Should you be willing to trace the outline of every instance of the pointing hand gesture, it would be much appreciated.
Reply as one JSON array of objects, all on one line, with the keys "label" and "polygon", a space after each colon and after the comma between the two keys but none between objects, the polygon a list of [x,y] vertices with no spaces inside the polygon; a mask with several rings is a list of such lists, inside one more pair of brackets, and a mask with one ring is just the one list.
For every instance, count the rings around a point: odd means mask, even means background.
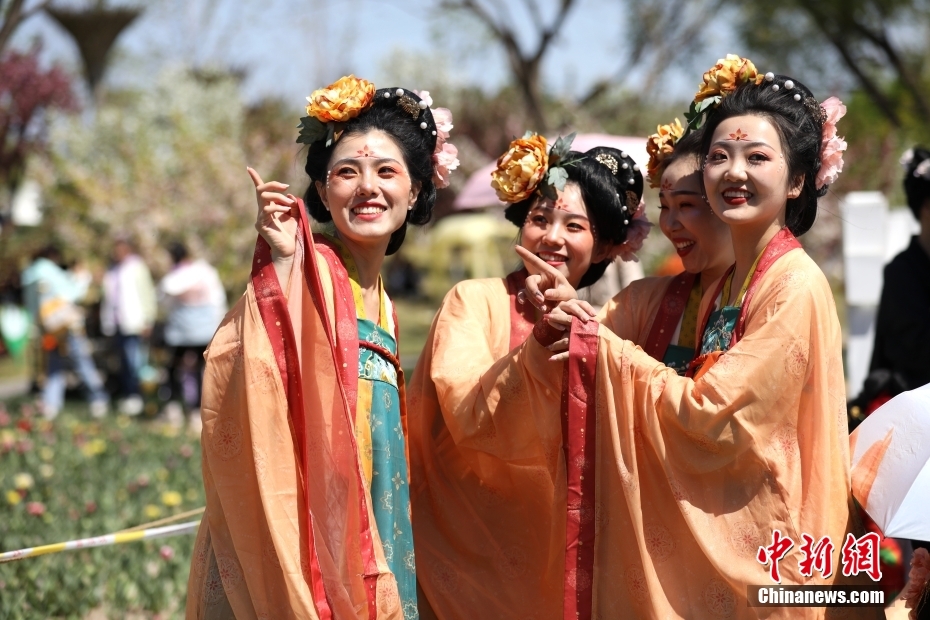
[{"label": "pointing hand gesture", "polygon": [[290,186],[274,181],[264,182],[256,171],[249,167],[247,170],[255,186],[258,211],[255,227],[260,234],[270,245],[273,259],[286,259],[292,257],[296,250],[296,239],[298,227],[297,201],[293,195],[282,193]]}]

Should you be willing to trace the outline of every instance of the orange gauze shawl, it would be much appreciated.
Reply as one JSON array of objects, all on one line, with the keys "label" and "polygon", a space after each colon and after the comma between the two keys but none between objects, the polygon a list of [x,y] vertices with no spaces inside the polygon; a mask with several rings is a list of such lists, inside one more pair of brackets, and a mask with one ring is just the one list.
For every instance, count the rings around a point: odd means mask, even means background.
[{"label": "orange gauze shawl", "polygon": [[[562,598],[560,585],[564,571],[565,467],[560,455],[561,431],[558,417],[531,416],[527,400],[511,400],[525,392],[523,369],[514,363],[514,355],[533,329],[534,311],[530,304],[517,305],[515,297],[527,275],[524,271],[507,278],[463,281],[448,293],[438,311],[408,389],[411,465],[411,497],[418,580],[428,602],[420,598],[421,619],[559,618]],[[559,384],[546,387],[557,403]]]},{"label": "orange gauze shawl", "polygon": [[[766,568],[754,558],[760,546],[770,544],[774,528],[797,542],[781,564],[782,583],[841,583],[838,553],[846,533],[857,529],[850,515],[848,452],[840,331],[832,295],[824,275],[800,248],[783,254],[763,273],[743,316],[743,338],[698,381],[678,375],[598,323],[574,324],[567,365],[549,363],[550,353],[533,337],[478,378],[476,403],[459,415],[482,421],[487,429],[508,429],[510,434],[495,445],[500,466],[482,471],[484,486],[507,485],[508,445],[545,455],[548,445],[539,431],[560,424],[565,441],[550,479],[565,497],[549,503],[566,516],[541,515],[561,529],[544,544],[561,547],[562,567],[529,566],[524,569],[519,606],[486,614],[481,606],[470,607],[466,596],[447,604],[453,612],[439,617],[566,618],[669,617],[699,618],[824,617],[824,609],[747,607],[746,586],[771,584]],[[797,569],[802,532],[834,540],[834,573],[828,578],[803,578]],[[494,523],[497,530],[514,532],[512,558],[541,554],[524,532],[537,529],[535,510],[522,511],[524,522]],[[456,585],[469,585],[470,556],[463,551]],[[535,500],[529,486],[514,494],[511,500],[527,505]],[[847,617],[880,617],[876,610],[846,609]],[[512,586],[501,571],[496,586],[507,595]],[[462,550],[480,546],[480,540],[458,542]],[[456,500],[440,493],[436,506]],[[437,579],[434,570],[419,579]]]},{"label": "orange gauze shawl", "polygon": [[355,441],[354,427],[358,369],[358,341],[355,307],[346,269],[325,237],[311,234],[301,205],[300,238],[286,297],[278,282],[266,241],[258,238],[249,288],[221,325],[207,351],[202,408],[203,472],[208,504],[198,534],[188,587],[187,618],[232,618],[383,619],[403,617],[395,580],[385,562]]}]

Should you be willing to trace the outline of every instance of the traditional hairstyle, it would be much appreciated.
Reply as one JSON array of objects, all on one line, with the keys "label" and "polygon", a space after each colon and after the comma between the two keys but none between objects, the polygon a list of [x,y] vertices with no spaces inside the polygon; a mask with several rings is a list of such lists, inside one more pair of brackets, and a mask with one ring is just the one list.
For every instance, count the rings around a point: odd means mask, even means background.
[{"label": "traditional hairstyle", "polygon": [[[817,101],[806,86],[788,77],[769,73],[755,81],[744,82],[731,93],[721,99],[718,105],[708,113],[700,152],[705,157],[709,151],[714,132],[721,122],[732,117],[748,115],[762,116],[771,122],[780,137],[788,168],[788,178],[793,181],[803,176],[803,185],[799,197],[787,200],[786,215],[786,226],[796,237],[808,231],[816,219],[818,198],[826,193],[828,185],[821,181],[821,155],[828,113]],[[835,121],[833,127],[835,139]]]},{"label": "traditional hairstyle", "polygon": [[384,88],[378,90],[358,115],[338,123],[338,128],[326,135],[310,138],[305,169],[311,180],[304,198],[309,215],[318,222],[329,222],[333,218],[321,201],[315,182],[326,183],[329,162],[337,140],[379,129],[391,136],[400,149],[413,182],[421,186],[413,209],[408,212],[404,224],[392,234],[386,252],[387,256],[397,252],[405,238],[407,224],[422,225],[429,222],[436,199],[435,164],[434,152],[441,138],[428,103],[413,91],[397,88]]},{"label": "traditional hairstyle", "polygon": [[659,177],[672,164],[679,160],[686,159],[692,159],[698,166],[702,160],[702,142],[704,133],[702,128],[689,133],[675,142],[672,152],[663,159],[660,165]]},{"label": "traditional hairstyle", "polygon": [[905,175],[903,181],[904,190],[906,194],[908,205],[916,219],[920,220],[921,210],[930,198],[930,151],[922,147],[915,147],[905,152],[901,159],[901,163],[905,170]]},{"label": "traditional hairstyle", "polygon": [[[643,189],[643,178],[638,166],[625,152],[609,147],[596,147],[584,153],[570,151],[562,160],[568,181],[577,183],[589,216],[596,241],[619,245],[627,241],[628,231],[639,223],[633,220],[638,211]],[[504,212],[507,219],[522,229],[528,214],[540,194],[535,191],[527,197],[506,207]],[[598,263],[592,263],[580,281],[579,289],[593,284],[602,276],[612,259],[608,259]]]}]

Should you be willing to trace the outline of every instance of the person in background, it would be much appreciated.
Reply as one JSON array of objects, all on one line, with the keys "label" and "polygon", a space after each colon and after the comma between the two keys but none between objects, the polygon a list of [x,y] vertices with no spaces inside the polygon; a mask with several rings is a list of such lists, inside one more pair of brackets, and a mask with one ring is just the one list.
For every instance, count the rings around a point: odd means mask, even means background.
[{"label": "person in background", "polygon": [[167,247],[174,264],[172,269],[158,284],[158,301],[167,314],[164,335],[166,344],[173,349],[168,370],[172,404],[169,414],[177,409],[179,402],[185,413],[198,417],[194,412],[199,409],[203,372],[205,363],[203,353],[226,312],[226,295],[216,270],[203,259],[192,259],[186,246],[179,242],[173,242]]},{"label": "person in background", "polygon": [[150,334],[156,313],[156,300],[155,289],[148,267],[136,253],[127,238],[117,238],[112,253],[113,262],[103,277],[103,294],[100,312],[101,326],[104,335],[115,337],[121,360],[121,395],[123,399],[119,406],[121,412],[131,416],[142,413],[143,405],[139,381],[139,373],[142,363],[141,341]]},{"label": "person in background", "polygon": [[913,237],[908,248],[896,256],[884,269],[884,281],[877,319],[870,371],[886,370],[899,375],[903,380],[908,391],[930,383],[930,150],[916,146],[904,154],[901,161],[906,171],[903,183],[908,205],[920,225],[920,234]]},{"label": "person in background", "polygon": [[[905,390],[913,390],[930,382],[930,150],[919,146],[905,152],[901,159],[905,172],[903,183],[908,205],[920,225],[920,233],[912,238],[910,245],[885,267],[882,293],[876,323],[874,344],[869,376],[873,384],[879,378],[887,376],[888,380],[879,387],[869,385],[868,381],[859,400],[867,415],[899,392],[902,386]],[[914,548],[930,549],[930,541],[911,540]]]},{"label": "person in background", "polygon": [[66,386],[65,370],[70,363],[86,387],[91,412],[94,417],[103,417],[108,411],[108,398],[100,375],[92,360],[89,343],[84,332],[84,315],[77,303],[85,297],[92,278],[88,272],[79,268],[70,272],[61,266],[61,251],[55,246],[48,246],[36,253],[34,260],[22,275],[26,306],[38,325],[43,350],[47,352],[47,370],[41,397],[43,415],[48,419],[55,419],[63,405]]}]

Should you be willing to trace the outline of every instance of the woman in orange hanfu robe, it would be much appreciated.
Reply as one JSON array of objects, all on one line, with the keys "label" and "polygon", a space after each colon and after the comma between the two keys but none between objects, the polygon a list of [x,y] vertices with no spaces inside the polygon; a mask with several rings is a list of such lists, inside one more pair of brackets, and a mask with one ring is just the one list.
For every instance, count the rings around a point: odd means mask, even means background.
[{"label": "woman in orange hanfu robe", "polygon": [[[530,611],[561,607],[562,559],[564,555],[565,471],[559,456],[561,428],[557,417],[534,426],[531,414],[520,405],[509,410],[505,421],[496,418],[494,401],[485,400],[484,386],[498,378],[488,371],[497,361],[510,361],[514,350],[525,342],[537,318],[533,306],[516,298],[528,273],[522,269],[504,278],[460,282],[447,294],[435,318],[409,387],[413,517],[423,618],[532,618]],[[545,138],[529,135],[512,143],[492,178],[499,196],[509,204],[504,214],[521,229],[520,244],[565,275],[574,286],[588,286],[603,274],[611,254],[627,256],[640,247],[648,227],[639,204],[644,181],[637,165],[623,152],[601,146],[585,153],[568,152],[568,140],[559,139],[547,154]],[[556,179],[567,180],[562,188]]]},{"label": "woman in orange hanfu robe", "polygon": [[[647,171],[651,186],[659,189],[660,209],[659,226],[664,235],[672,242],[686,270],[677,276],[650,277],[635,281],[621,291],[604,306],[595,318],[619,336],[640,345],[646,353],[683,375],[696,353],[697,324],[699,319],[703,291],[711,289],[733,263],[734,259],[729,227],[715,215],[703,197],[699,153],[702,133],[698,131],[683,136],[684,129],[676,118],[674,123],[662,126],[646,141],[650,158]],[[580,301],[566,302],[578,316],[589,317]],[[562,353],[556,359],[567,359],[567,353]]]},{"label": "woman in orange hanfu robe", "polygon": [[[836,122],[844,110],[835,97],[820,105],[806,88],[785,76],[757,75],[750,62],[731,55],[706,74],[699,97],[723,97],[705,110],[703,185],[713,211],[730,226],[736,260],[734,269],[718,284],[701,322],[701,352],[685,378],[593,321],[572,321],[566,369],[550,363],[548,345],[565,333],[542,321],[510,366],[491,369],[503,379],[483,385],[486,398],[503,410],[517,399],[532,418],[555,414],[552,386],[562,378],[569,509],[563,618],[673,617],[710,618],[880,617],[881,609],[769,608],[749,606],[748,585],[805,584],[869,583],[865,574],[843,575],[840,551],[849,532],[862,533],[850,509],[851,502],[841,334],[830,287],[816,264],[805,254],[795,236],[811,228],[819,198],[839,171],[844,144],[836,136]],[[539,277],[550,289],[560,276],[550,270]],[[535,277],[527,281],[528,297],[539,300]],[[786,537],[794,543],[784,550],[775,537]],[[805,563],[808,555],[824,563]],[[512,395],[514,384],[526,390]],[[700,125],[700,112],[689,121]]]},{"label": "woman in orange hanfu robe", "polygon": [[414,543],[410,524],[403,375],[396,357],[397,322],[378,275],[384,256],[399,249],[408,224],[428,222],[438,187],[443,187],[456,163],[454,147],[444,142],[451,127],[448,110],[431,112],[429,98],[404,89],[381,89],[351,76],[311,95],[299,141],[309,145],[306,168],[312,182],[305,196],[310,214],[318,221],[333,221],[333,235],[311,234],[303,202],[285,193],[287,185],[263,181],[250,169],[259,202],[258,239],[248,290],[220,327],[208,350],[203,402],[203,468],[208,505],[198,535],[188,586],[187,618],[404,619],[417,619]]}]

